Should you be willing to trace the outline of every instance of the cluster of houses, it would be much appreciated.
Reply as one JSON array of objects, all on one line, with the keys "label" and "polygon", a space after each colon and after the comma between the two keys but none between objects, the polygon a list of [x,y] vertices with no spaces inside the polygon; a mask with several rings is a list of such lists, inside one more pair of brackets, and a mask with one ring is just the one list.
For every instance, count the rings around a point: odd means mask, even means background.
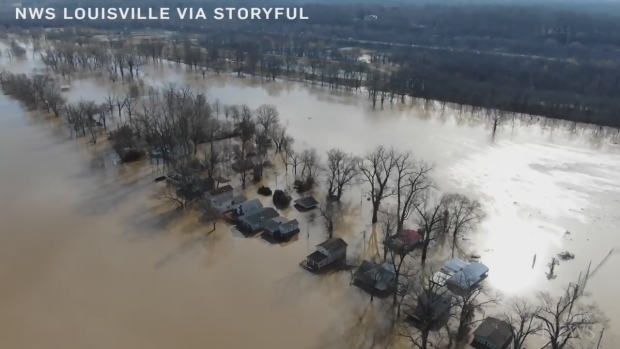
[{"label": "cluster of houses", "polygon": [[262,203],[259,199],[248,200],[244,195],[234,195],[233,188],[229,185],[214,189],[205,193],[205,198],[210,204],[215,209],[221,214],[227,214],[230,219],[235,222],[240,230],[251,233],[254,233],[262,230],[269,235],[278,239],[287,239],[299,232],[299,224],[296,219],[290,220],[283,217],[272,207],[264,207]]},{"label": "cluster of houses", "polygon": [[[448,320],[454,307],[455,295],[470,292],[476,289],[487,276],[489,271],[488,267],[477,261],[468,262],[455,258],[444,264],[440,271],[435,272],[429,281],[435,284],[419,295],[415,309],[404,312],[413,321],[420,321],[423,317],[428,318],[430,312],[439,327]],[[386,296],[397,291],[396,274],[393,265],[389,263],[380,263],[364,260],[353,275],[353,284],[370,293],[381,296]],[[476,349],[510,349],[512,344],[512,327],[504,321],[493,317],[486,317],[474,332],[474,338],[470,345]],[[316,246],[316,250],[305,258],[300,265],[311,271],[316,272],[335,266],[341,265],[346,261],[347,244],[342,238],[332,238]],[[387,242],[388,248],[399,251],[409,252],[421,246],[423,242],[423,232],[412,230],[404,230],[399,234],[394,236]]]},{"label": "cluster of houses", "polygon": [[[454,303],[454,295],[466,293],[475,290],[488,275],[488,267],[477,261],[468,262],[455,258],[444,264],[441,269],[433,274],[430,280],[437,287],[429,287],[435,291],[419,294],[417,307],[404,313],[413,321],[419,320],[431,310],[434,318],[440,324],[448,319]],[[273,207],[264,207],[259,199],[248,200],[244,195],[235,195],[231,185],[226,185],[203,193],[204,197],[214,209],[234,222],[241,231],[252,233],[261,231],[276,239],[287,240],[299,232],[299,224],[296,219],[290,220],[281,216]],[[370,293],[383,297],[398,291],[395,269],[391,263],[380,263],[364,260],[353,275],[353,284]],[[317,245],[315,251],[307,256],[299,265],[313,272],[318,272],[334,267],[340,267],[346,264],[348,244],[342,238],[331,238]],[[512,349],[512,327],[504,321],[493,317],[486,317],[475,331],[471,347],[478,349]],[[424,231],[408,229],[392,237],[386,242],[388,248],[398,253],[408,253],[422,246],[424,242]],[[319,205],[313,197],[309,196],[295,200],[295,206],[301,210],[311,210]],[[174,183],[175,178],[171,176],[168,181]]]}]

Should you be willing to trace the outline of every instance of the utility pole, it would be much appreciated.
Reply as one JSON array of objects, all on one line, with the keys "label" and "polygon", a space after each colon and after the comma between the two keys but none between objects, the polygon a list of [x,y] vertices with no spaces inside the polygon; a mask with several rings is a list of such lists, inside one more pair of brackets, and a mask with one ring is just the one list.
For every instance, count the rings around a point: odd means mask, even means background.
[{"label": "utility pole", "polygon": [[605,328],[603,326],[603,329],[601,330],[599,338],[596,349],[599,349],[601,343],[601,339],[602,340]]}]

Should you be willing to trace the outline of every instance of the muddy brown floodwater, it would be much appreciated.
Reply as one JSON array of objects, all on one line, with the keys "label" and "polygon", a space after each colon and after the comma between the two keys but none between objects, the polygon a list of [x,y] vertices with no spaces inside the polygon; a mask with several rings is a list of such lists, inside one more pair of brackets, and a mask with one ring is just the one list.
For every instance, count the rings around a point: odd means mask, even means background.
[{"label": "muddy brown floodwater", "polygon": [[[153,199],[153,169],[147,164],[119,167],[108,161],[104,170],[93,166],[91,147],[70,138],[53,121],[25,112],[19,103],[0,95],[0,325],[0,337],[7,348],[354,348],[370,347],[381,313],[379,303],[369,304],[368,297],[350,286],[347,272],[318,277],[303,272],[297,265],[324,237],[318,224],[309,226],[302,218],[300,239],[287,245],[273,245],[260,238],[245,238],[222,223],[215,232],[193,215],[180,217],[163,209]],[[435,178],[442,190],[461,192],[482,201],[489,217],[470,239],[468,248],[490,267],[489,285],[509,296],[532,295],[541,290],[558,291],[563,284],[574,280],[592,264],[592,269],[619,243],[620,197],[620,152],[617,133],[598,134],[594,127],[569,132],[562,122],[526,125],[519,122],[503,125],[493,140],[488,126],[457,114],[401,105],[374,111],[363,96],[289,82],[262,82],[256,79],[212,76],[205,80],[178,67],[161,66],[145,70],[144,82],[155,86],[167,83],[190,84],[225,104],[245,103],[254,108],[264,103],[274,104],[299,147],[315,147],[321,152],[335,146],[360,154],[381,143],[412,151],[419,158],[436,164]],[[613,297],[620,284],[617,274],[620,258],[612,256],[589,280],[587,289],[602,306],[611,321],[608,330],[612,339],[620,323],[620,307]],[[339,233],[350,242],[353,252],[364,246],[361,231],[368,228],[370,209],[359,187],[349,190],[350,217]],[[72,81],[68,99],[104,100],[109,84],[93,78]],[[544,275],[551,258],[565,249],[575,254],[575,260],[562,262],[556,269],[557,278],[550,281]],[[3,58],[0,67],[27,72],[40,65],[36,61],[8,62]],[[532,269],[532,256],[537,255],[537,263]],[[287,182],[280,173],[279,186]]]}]

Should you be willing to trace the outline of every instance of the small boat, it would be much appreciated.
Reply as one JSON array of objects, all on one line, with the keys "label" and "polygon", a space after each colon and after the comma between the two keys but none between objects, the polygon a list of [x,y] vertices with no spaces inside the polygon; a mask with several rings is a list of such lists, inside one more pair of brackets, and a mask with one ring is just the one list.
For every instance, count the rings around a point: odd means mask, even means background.
[{"label": "small boat", "polygon": [[70,86],[68,85],[63,85],[60,87],[61,91],[68,91],[70,90]]},{"label": "small boat", "polygon": [[166,178],[166,176],[160,176],[155,178],[155,182],[159,182],[165,180]]}]

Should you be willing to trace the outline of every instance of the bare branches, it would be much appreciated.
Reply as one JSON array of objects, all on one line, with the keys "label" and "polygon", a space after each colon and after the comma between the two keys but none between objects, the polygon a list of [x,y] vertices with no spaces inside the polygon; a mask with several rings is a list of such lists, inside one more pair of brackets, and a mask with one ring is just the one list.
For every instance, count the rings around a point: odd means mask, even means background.
[{"label": "bare branches", "polygon": [[523,348],[523,347],[528,336],[539,333],[542,328],[542,323],[537,317],[540,312],[540,306],[534,304],[523,298],[515,298],[509,301],[509,310],[505,312],[503,317],[506,322],[511,325],[512,333],[513,348]]},{"label": "bare branches", "polygon": [[351,154],[347,154],[343,151],[339,149],[332,149],[327,152],[327,179],[328,188],[327,195],[328,199],[338,201],[341,199],[345,187],[349,185],[355,180],[359,173],[359,166],[361,159]]},{"label": "bare branches", "polygon": [[569,348],[573,341],[583,335],[592,335],[594,326],[605,322],[603,315],[595,304],[581,303],[579,301],[581,294],[580,284],[571,284],[564,288],[564,294],[560,297],[553,297],[549,293],[545,292],[539,294],[541,305],[538,313],[533,316],[541,322],[543,336],[549,340],[546,346],[552,349],[560,349]]},{"label": "bare branches", "polygon": [[373,209],[372,224],[378,222],[378,213],[382,200],[394,194],[394,188],[389,186],[389,180],[391,175],[396,168],[397,160],[394,149],[387,149],[380,145],[373,151],[367,154],[360,165],[360,170],[371,188],[370,192]]},{"label": "bare branches", "polygon": [[452,256],[453,258],[459,241],[463,239],[466,234],[470,232],[485,218],[485,214],[480,203],[476,200],[472,200],[461,194],[448,194],[443,196],[443,202],[447,211],[447,220],[445,230],[450,233],[450,235],[452,242]]}]

